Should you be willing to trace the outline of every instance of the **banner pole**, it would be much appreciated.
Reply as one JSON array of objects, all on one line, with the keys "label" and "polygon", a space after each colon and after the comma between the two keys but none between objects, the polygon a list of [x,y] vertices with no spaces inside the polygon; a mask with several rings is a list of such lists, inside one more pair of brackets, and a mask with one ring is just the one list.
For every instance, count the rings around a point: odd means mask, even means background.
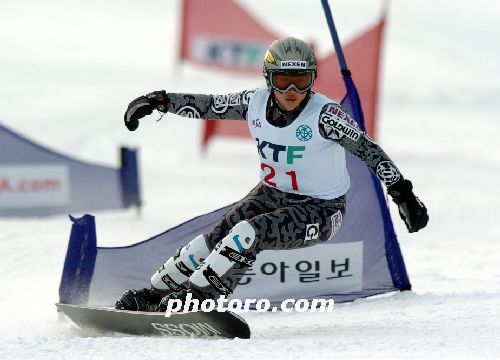
[{"label": "banner pole", "polygon": [[345,70],[349,71],[347,66],[340,42],[335,26],[331,10],[329,5],[328,0],[321,0],[326,19],[330,32],[339,63],[341,71],[343,75]]},{"label": "banner pole", "polygon": [[351,73],[347,66],[338,35],[335,26],[331,10],[329,5],[328,0],[321,0],[326,19],[339,63],[341,71],[346,88],[347,95],[351,104],[352,115],[358,123],[363,131],[365,131],[365,126],[361,108],[360,100],[351,77]]}]

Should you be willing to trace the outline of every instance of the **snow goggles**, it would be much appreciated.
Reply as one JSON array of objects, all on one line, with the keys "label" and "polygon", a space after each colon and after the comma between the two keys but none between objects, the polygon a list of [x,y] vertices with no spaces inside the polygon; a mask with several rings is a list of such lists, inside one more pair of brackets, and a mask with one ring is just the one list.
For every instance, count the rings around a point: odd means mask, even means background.
[{"label": "snow goggles", "polygon": [[311,89],[313,85],[314,81],[314,73],[310,71],[306,72],[270,72],[270,83],[273,89],[283,94],[293,89],[298,93],[304,93]]}]

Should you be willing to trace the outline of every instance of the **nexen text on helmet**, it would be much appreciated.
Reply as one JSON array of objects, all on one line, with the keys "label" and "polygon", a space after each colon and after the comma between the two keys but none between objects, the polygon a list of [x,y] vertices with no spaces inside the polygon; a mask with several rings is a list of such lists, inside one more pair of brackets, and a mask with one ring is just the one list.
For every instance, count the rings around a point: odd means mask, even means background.
[{"label": "nexen text on helmet", "polygon": [[303,69],[307,69],[307,61],[281,61],[280,63],[280,67],[283,69],[297,69],[295,68]]}]

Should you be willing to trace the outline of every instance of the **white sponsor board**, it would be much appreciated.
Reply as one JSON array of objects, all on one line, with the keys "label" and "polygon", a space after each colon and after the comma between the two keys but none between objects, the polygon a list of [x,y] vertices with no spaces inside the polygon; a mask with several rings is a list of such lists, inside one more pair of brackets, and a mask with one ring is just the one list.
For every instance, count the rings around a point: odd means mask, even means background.
[{"label": "white sponsor board", "polygon": [[271,251],[264,251],[258,255],[254,264],[247,272],[236,289],[233,297],[240,298],[264,298],[274,301],[290,298],[303,298],[336,293],[348,293],[362,290],[363,282],[363,241],[337,244],[320,244],[303,249]]},{"label": "white sponsor board", "polygon": [[262,62],[268,46],[267,42],[263,41],[246,41],[226,39],[222,39],[199,36],[192,40],[190,47],[190,57],[195,60],[209,64],[239,68],[243,70],[253,70],[262,68]]},{"label": "white sponsor board", "polygon": [[47,207],[65,206],[69,205],[70,193],[69,170],[66,166],[54,165],[34,165],[19,165],[0,166],[0,208],[14,208]]}]

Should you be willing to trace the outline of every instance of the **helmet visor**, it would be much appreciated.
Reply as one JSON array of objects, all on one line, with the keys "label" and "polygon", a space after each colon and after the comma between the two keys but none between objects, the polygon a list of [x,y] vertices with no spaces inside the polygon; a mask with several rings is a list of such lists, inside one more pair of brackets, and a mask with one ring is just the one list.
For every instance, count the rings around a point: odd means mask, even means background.
[{"label": "helmet visor", "polygon": [[281,93],[285,93],[292,89],[299,93],[303,93],[309,90],[312,86],[314,81],[314,77],[313,72],[270,72],[270,82],[273,88],[274,89]]}]

